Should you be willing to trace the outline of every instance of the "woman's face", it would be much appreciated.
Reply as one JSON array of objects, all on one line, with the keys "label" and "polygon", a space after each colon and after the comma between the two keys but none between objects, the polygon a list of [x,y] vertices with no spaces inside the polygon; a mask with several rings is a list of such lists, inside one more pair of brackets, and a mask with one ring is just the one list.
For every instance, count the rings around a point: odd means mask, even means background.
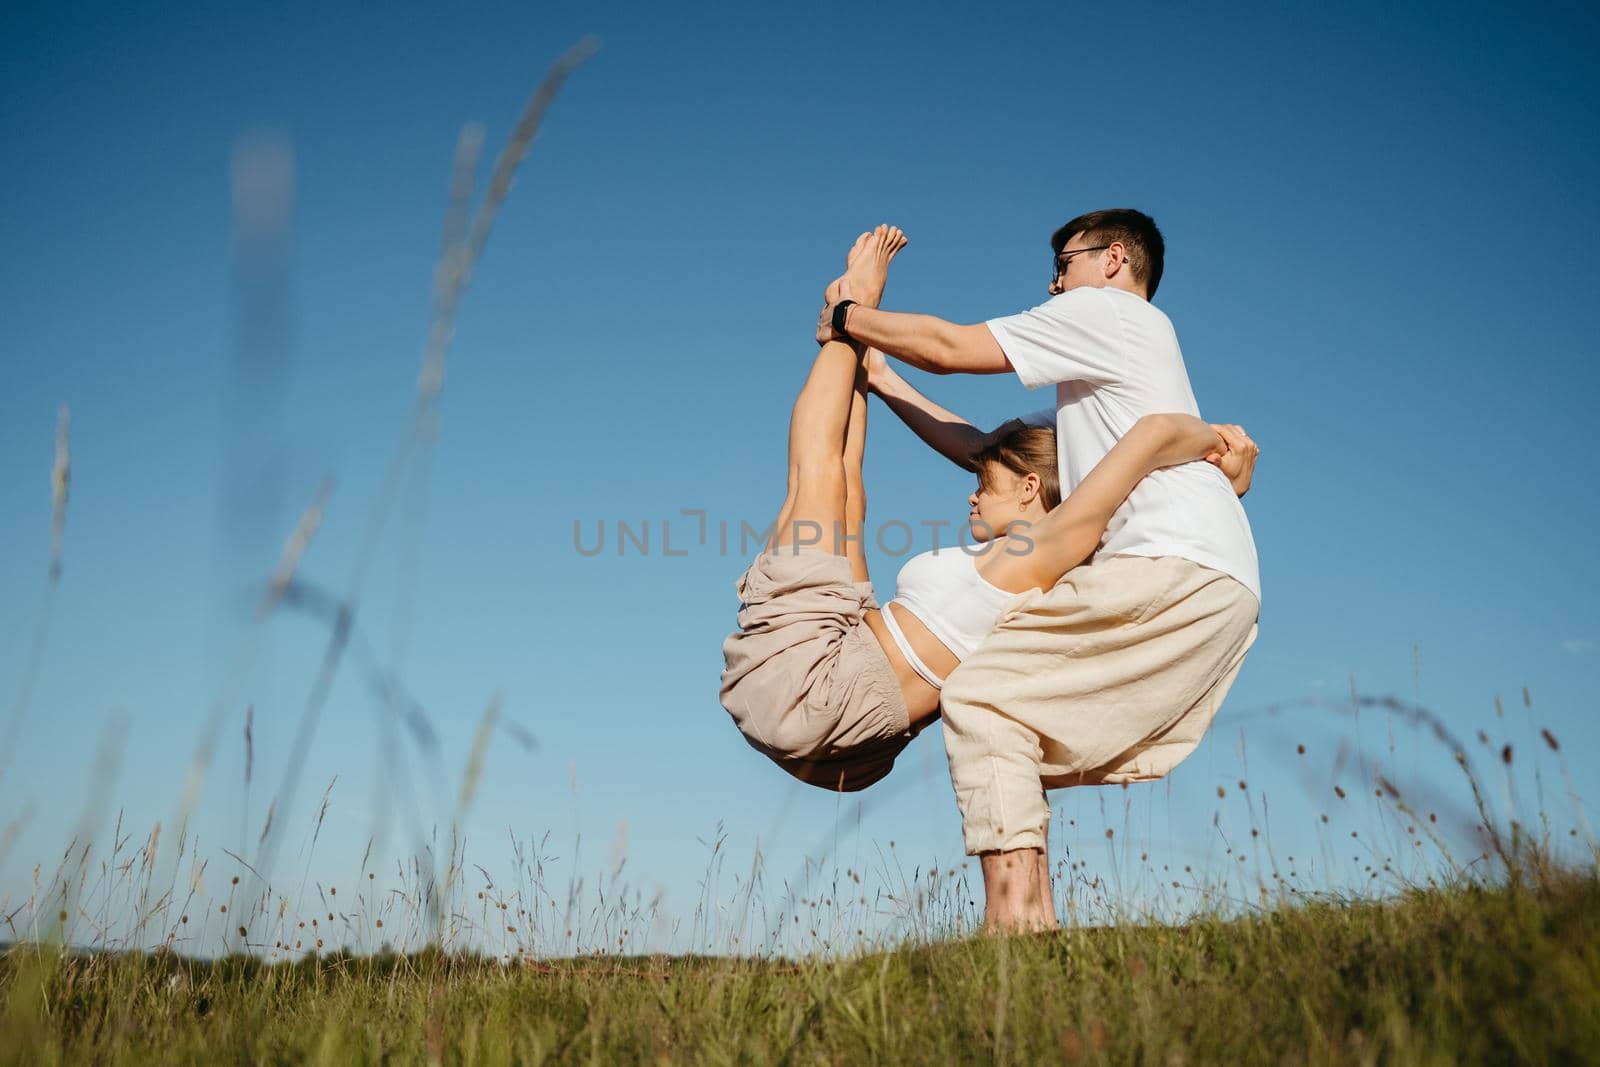
[{"label": "woman's face", "polygon": [[976,489],[968,498],[970,535],[974,542],[985,542],[1003,535],[1012,524],[1025,517],[1026,502],[1037,498],[1037,489],[1031,476],[1020,475],[1001,464],[990,462],[985,465]]}]

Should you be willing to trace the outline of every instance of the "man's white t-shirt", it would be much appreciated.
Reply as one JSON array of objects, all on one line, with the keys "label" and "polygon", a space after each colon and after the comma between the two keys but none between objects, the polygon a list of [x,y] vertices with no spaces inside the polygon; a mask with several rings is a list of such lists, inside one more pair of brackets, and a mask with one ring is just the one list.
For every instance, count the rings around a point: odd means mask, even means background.
[{"label": "man's white t-shirt", "polygon": [[[1200,415],[1170,319],[1145,299],[1117,288],[1077,287],[1019,314],[986,323],[1024,385],[1030,389],[1055,384],[1059,473],[1063,495],[1070,493],[1142,415],[1166,412]],[[1179,556],[1234,577],[1260,599],[1258,559],[1246,514],[1226,476],[1211,463],[1197,462],[1155,470],[1140,483],[1112,518],[1096,555]],[[1027,417],[1032,425],[1050,425],[1051,411]]]}]

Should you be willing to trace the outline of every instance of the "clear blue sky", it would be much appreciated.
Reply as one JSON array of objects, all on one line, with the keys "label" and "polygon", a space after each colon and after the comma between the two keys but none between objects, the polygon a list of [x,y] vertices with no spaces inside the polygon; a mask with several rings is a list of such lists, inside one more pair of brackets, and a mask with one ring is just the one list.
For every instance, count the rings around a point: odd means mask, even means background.
[{"label": "clear blue sky", "polygon": [[[25,893],[34,862],[54,861],[89,795],[93,747],[109,714],[125,714],[129,730],[112,795],[139,828],[170,816],[204,711],[258,582],[323,474],[340,479],[304,573],[340,590],[416,382],[451,151],[464,121],[483,120],[494,153],[550,60],[586,32],[603,48],[567,85],[518,177],[461,313],[443,403],[405,680],[431,716],[453,784],[491,691],[539,746],[496,740],[469,825],[469,858],[493,870],[508,864],[507,833],[551,836],[569,869],[604,870],[625,825],[628,880],[681,913],[692,907],[719,821],[740,864],[758,839],[777,879],[791,872],[856,804],[793,784],[745,746],[716,701],[720,642],[734,620],[738,549],[661,556],[662,519],[687,543],[685,508],[764,526],[781,499],[786,412],[811,356],[815,306],[855,232],[884,220],[909,232],[885,305],[973,322],[1042,301],[1049,231],[1080,210],[1131,204],[1158,218],[1170,249],[1158,303],[1175,322],[1204,413],[1247,425],[1266,453],[1249,504],[1266,592],[1260,636],[1211,738],[1165,785],[1056,797],[1057,808],[1089,827],[1072,858],[1107,863],[1099,807],[1144,811],[1126,849],[1217,865],[1217,787],[1244,776],[1272,801],[1279,848],[1311,850],[1350,720],[1318,709],[1264,715],[1269,704],[1373,693],[1419,699],[1468,739],[1480,726],[1526,755],[1540,725],[1561,736],[1578,792],[1593,797],[1600,667],[1595,439],[1600,152],[1594,9],[1572,1],[1533,8],[1367,4],[1318,9],[1051,5],[961,11],[932,5],[703,12],[546,5],[456,10],[59,6],[16,15],[0,47],[0,233],[0,540],[0,691],[8,705],[22,671],[49,554],[49,468],[57,406],[72,407],[74,468],[63,581],[41,682],[0,801],[0,820],[33,811],[0,874],[0,895]],[[294,201],[289,353],[276,402],[236,379],[229,156],[242,137],[264,129],[293,144]],[[259,827],[314,671],[323,632],[291,616],[277,621],[244,698],[257,704],[255,780],[244,796],[241,708],[231,710],[200,826],[211,846],[238,848],[243,817]],[[352,870],[378,805],[375,709],[358,671],[336,684],[290,817],[305,826],[328,779],[340,775],[313,874]],[[847,821],[851,855],[892,839],[906,864],[961,860],[957,815],[934,730]],[[873,519],[960,519],[968,483],[876,408],[866,469]],[[1461,800],[1447,751],[1368,715],[1362,740],[1399,783],[1429,783]],[[987,424],[1049,401],[1008,379],[915,379],[946,405]],[[391,528],[367,584],[361,624],[386,648],[404,541]],[[279,470],[281,491],[227,512],[230,471]],[[616,520],[653,526],[652,554],[616,555]],[[1559,833],[1572,822],[1554,762],[1544,780]],[[572,535],[605,519],[608,551],[583,558]],[[879,554],[873,576],[887,598],[896,562]]]}]

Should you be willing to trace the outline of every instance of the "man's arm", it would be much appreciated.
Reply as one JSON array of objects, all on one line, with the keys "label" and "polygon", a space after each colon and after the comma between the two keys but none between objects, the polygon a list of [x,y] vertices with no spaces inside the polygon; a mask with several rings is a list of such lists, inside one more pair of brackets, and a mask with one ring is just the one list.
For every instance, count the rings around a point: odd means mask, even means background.
[{"label": "man's arm", "polygon": [[[889,312],[856,304],[847,308],[846,330],[850,338],[928,372],[939,374],[959,373],[994,374],[1012,372],[1012,365],[986,325],[959,325],[928,315]],[[817,337],[819,344],[839,338],[832,329],[833,304],[824,307],[818,324]]]},{"label": "man's arm", "polygon": [[1208,454],[1205,459],[1222,470],[1229,479],[1238,497],[1243,497],[1251,486],[1255,464],[1260,454],[1260,448],[1239,424],[1211,424],[1225,447]]},{"label": "man's arm", "polygon": [[962,468],[970,471],[975,469],[973,457],[1004,433],[1021,424],[1020,420],[1012,420],[991,433],[982,431],[960,416],[942,407],[921,393],[894,370],[879,351],[869,349],[867,354],[868,388],[882,399],[901,421],[929,446]]}]

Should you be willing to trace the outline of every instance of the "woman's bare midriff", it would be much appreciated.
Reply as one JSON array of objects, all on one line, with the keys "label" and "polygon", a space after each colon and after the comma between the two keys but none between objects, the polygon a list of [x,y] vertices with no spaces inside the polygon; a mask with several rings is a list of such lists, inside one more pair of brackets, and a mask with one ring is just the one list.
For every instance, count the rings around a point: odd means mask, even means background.
[{"label": "woman's bare midriff", "polygon": [[[881,616],[881,610],[870,610],[865,613],[864,620],[879,642],[900,686],[912,728],[919,728],[939,714],[940,691],[925,680],[911,667]],[[895,611],[895,621],[913,649],[932,672],[943,680],[960,662],[928,629],[914,614],[891,602],[884,610]]]}]

